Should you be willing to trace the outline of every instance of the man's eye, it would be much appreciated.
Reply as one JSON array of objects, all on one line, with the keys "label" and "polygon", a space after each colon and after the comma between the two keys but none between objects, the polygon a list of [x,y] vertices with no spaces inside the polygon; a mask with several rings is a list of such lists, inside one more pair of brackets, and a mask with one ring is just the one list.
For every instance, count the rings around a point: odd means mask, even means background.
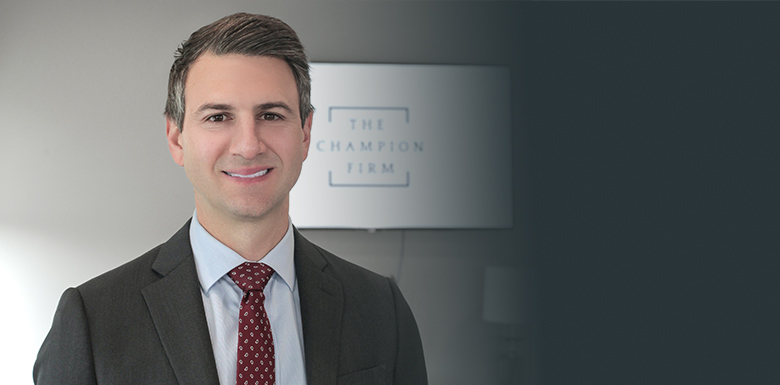
[{"label": "man's eye", "polygon": [[281,118],[282,117],[274,113],[264,113],[259,117],[263,120],[271,121],[280,120]]},{"label": "man's eye", "polygon": [[221,114],[216,114],[208,117],[207,120],[210,122],[221,122],[225,120],[227,120],[226,119],[225,115]]}]

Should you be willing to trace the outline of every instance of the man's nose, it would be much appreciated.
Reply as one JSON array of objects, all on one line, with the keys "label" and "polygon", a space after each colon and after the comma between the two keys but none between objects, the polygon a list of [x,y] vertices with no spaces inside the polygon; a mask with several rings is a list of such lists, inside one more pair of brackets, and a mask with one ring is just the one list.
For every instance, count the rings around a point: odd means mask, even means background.
[{"label": "man's nose", "polygon": [[243,119],[236,125],[231,147],[231,154],[238,155],[246,159],[252,159],[266,150],[265,144],[263,140],[259,125],[252,119]]}]

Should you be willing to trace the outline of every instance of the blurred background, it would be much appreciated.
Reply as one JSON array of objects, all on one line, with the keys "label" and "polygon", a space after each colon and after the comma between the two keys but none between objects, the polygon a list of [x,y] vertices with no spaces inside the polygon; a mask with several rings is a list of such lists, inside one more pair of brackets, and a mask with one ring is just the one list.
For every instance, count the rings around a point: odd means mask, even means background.
[{"label": "blurred background", "polygon": [[[304,235],[328,250],[379,273],[395,277],[416,316],[422,336],[431,384],[604,384],[777,383],[780,379],[778,280],[778,157],[780,97],[778,3],[626,3],[334,1],[79,1],[1,2],[0,7],[0,276],[3,310],[0,320],[0,382],[31,385],[32,366],[62,291],[134,258],[170,237],[193,213],[192,190],[182,170],[171,161],[165,141],[163,111],[168,73],[176,46],[198,28],[230,13],[245,11],[277,16],[296,29],[312,61],[329,62],[491,65],[510,67],[512,91],[513,228],[488,230],[304,230]],[[456,114],[477,114],[481,111],[452,111]]]}]

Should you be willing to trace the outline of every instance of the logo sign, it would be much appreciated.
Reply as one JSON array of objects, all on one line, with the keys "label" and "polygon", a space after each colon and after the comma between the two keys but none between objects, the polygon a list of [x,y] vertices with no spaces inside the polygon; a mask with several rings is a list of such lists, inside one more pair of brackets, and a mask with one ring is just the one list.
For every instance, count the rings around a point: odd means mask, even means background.
[{"label": "logo sign", "polygon": [[291,216],[297,227],[304,228],[507,228],[512,226],[512,193],[509,70],[503,67],[423,65],[333,64],[313,63],[312,68],[312,102],[315,108],[310,149],[300,177],[291,194]]}]

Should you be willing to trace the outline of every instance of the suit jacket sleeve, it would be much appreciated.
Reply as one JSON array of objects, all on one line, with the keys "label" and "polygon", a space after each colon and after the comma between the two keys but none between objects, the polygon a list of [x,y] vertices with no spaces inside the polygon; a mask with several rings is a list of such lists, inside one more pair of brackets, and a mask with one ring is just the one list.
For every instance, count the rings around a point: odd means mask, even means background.
[{"label": "suit jacket sleeve", "polygon": [[398,329],[397,356],[394,376],[394,383],[400,385],[423,385],[427,384],[427,376],[421,340],[418,328],[411,310],[408,304],[403,297],[398,287],[394,281],[389,279],[395,306],[397,331]]},{"label": "suit jacket sleeve", "polygon": [[39,353],[33,369],[33,378],[36,385],[57,384],[82,384],[87,385],[96,383],[95,373],[87,320],[81,295],[77,289],[71,288],[64,292],[61,298],[55,314],[51,330],[45,339]]}]

